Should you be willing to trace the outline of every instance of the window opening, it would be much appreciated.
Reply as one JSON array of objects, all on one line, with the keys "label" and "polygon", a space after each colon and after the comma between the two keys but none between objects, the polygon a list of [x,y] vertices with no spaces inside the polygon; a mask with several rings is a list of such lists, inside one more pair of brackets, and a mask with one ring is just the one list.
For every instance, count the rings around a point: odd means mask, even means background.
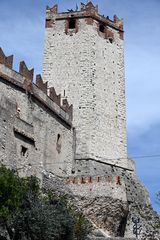
[{"label": "window opening", "polygon": [[59,141],[61,136],[60,135],[59,133],[57,136],[57,144]]},{"label": "window opening", "polygon": [[99,31],[103,33],[105,32],[105,26],[102,24],[100,24],[99,27]]},{"label": "window opening", "polygon": [[109,42],[112,43],[113,43],[113,38],[109,38]]},{"label": "window opening", "polygon": [[72,19],[69,19],[69,29],[75,29],[76,27],[76,20],[74,18],[70,18]]},{"label": "window opening", "polygon": [[56,149],[59,154],[61,153],[61,135],[59,134],[57,134],[57,140],[56,145]]},{"label": "window opening", "polygon": [[21,146],[21,156],[23,156],[27,157],[27,151],[28,149],[22,145]]}]

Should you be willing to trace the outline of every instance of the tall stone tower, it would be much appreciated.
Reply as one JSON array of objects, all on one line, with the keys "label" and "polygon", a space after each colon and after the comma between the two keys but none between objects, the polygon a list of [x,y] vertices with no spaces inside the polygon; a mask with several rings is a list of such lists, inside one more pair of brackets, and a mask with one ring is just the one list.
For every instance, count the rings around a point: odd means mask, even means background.
[{"label": "tall stone tower", "polygon": [[75,128],[75,161],[86,160],[104,163],[121,167],[128,168],[126,139],[125,104],[124,65],[123,42],[123,22],[115,15],[113,21],[107,17],[101,16],[98,12],[98,7],[89,2],[88,4],[81,4],[80,9],[75,11],[71,10],[59,14],[57,5],[51,8],[47,6],[46,15],[45,46],[44,54],[43,75],[43,79],[48,82],[49,86],[55,86],[56,90],[61,93],[62,98],[67,98],[68,102],[73,104],[73,125]]}]

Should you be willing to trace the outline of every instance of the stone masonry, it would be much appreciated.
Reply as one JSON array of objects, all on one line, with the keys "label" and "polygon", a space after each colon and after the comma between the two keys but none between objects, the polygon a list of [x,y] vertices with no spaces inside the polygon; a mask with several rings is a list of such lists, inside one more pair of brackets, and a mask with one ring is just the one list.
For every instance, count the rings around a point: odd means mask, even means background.
[{"label": "stone masonry", "polygon": [[[69,176],[65,182],[75,197],[76,204],[84,213],[99,229],[102,228],[105,236],[124,237],[136,237],[140,239],[147,239],[149,231],[153,239],[157,239],[159,234],[154,228],[158,218],[149,207],[149,198],[147,192],[138,179],[135,174],[135,167],[132,161],[127,159],[126,131],[125,112],[125,90],[124,67],[123,39],[124,37],[123,26],[123,22],[115,15],[113,20],[106,18],[98,13],[98,7],[90,3],[80,5],[80,10],[59,13],[57,4],[51,8],[47,6],[46,15],[45,48],[44,53],[43,76],[44,80],[50,85],[54,85],[64,98],[67,98],[73,105],[73,124],[75,128],[74,136],[75,156],[74,164],[72,167],[72,176]],[[150,228],[142,214],[147,208],[150,213],[151,221]],[[91,238],[94,239],[94,233]]]},{"label": "stone masonry", "polygon": [[33,81],[34,69],[29,70],[24,62],[20,62],[19,72],[13,71],[13,55],[6,57],[0,47],[0,163],[12,168],[17,169],[22,176],[35,175],[41,179],[42,187],[57,194],[66,195],[71,203],[83,213],[90,223],[91,227],[90,232],[86,240],[124,239],[155,240],[160,240],[160,218],[152,209],[147,191],[136,176],[134,162],[127,157],[125,110],[125,89],[123,43],[123,22],[115,15],[113,20],[98,14],[98,7],[90,2],[86,4],[81,3],[80,10],[58,13],[58,6],[47,7],[46,14],[45,49],[44,53],[43,78],[39,74]]},{"label": "stone masonry", "polygon": [[123,23],[115,16],[113,21],[98,14],[96,7],[90,3],[86,5],[81,5],[80,11],[64,13],[58,13],[56,5],[52,8],[47,8],[46,15],[45,49],[44,52],[43,77],[45,81],[48,81],[49,86],[54,85],[57,91],[61,93],[62,97],[66,97],[73,105],[73,124],[76,130],[76,151],[75,160],[85,160],[92,159],[128,168],[127,157],[125,112],[124,73],[123,38]]},{"label": "stone masonry", "polygon": [[[66,109],[66,105],[61,105],[57,103],[57,97],[54,88],[48,89],[50,92],[48,97],[47,94],[47,85],[43,83],[43,82],[39,74],[37,77],[36,84],[32,83],[33,77],[30,70],[28,70],[24,62],[21,62],[20,67],[20,72],[18,73],[13,70],[11,65],[9,69],[4,59],[7,59],[0,48],[0,115],[1,119],[0,124],[1,135],[0,140],[0,155],[1,163],[19,169],[22,175],[26,175],[37,174],[41,179],[41,176],[43,169],[55,171],[57,175],[70,174],[73,160],[73,133],[71,120],[72,116],[71,106]],[[1,56],[5,56],[3,60]]]}]

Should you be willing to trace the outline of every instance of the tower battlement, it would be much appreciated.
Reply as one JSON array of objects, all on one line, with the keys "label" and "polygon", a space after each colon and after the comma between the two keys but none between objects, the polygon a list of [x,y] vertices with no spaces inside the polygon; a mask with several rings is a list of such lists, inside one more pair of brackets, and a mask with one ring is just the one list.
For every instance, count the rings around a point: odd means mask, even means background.
[{"label": "tower battlement", "polygon": [[65,33],[68,34],[70,28],[71,30],[75,29],[76,34],[79,30],[79,21],[80,19],[84,19],[87,25],[94,25],[97,29],[98,34],[102,37],[106,39],[109,39],[113,41],[114,37],[114,34],[112,30],[116,30],[119,33],[120,39],[124,40],[123,39],[124,32],[123,29],[123,20],[118,18],[115,14],[112,21],[107,15],[107,17],[103,16],[98,13],[98,5],[95,6],[90,2],[86,4],[81,3],[80,8],[80,10],[76,9],[76,10],[71,9],[66,12],[58,12],[58,5],[54,5],[53,7],[48,7],[47,5],[46,12],[46,28],[53,28],[56,22],[56,21],[65,20]]},{"label": "tower battlement", "polygon": [[7,56],[6,57],[1,47],[0,49],[0,63],[3,64],[9,68],[12,68],[13,64],[13,55]]}]

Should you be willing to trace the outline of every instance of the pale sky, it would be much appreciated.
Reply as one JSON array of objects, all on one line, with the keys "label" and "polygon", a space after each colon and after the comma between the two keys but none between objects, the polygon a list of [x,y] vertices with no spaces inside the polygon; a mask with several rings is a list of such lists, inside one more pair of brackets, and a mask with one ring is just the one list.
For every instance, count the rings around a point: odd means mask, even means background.
[{"label": "pale sky", "polygon": [[[96,0],[92,2],[99,5],[99,12],[112,19],[114,14],[124,19],[125,35],[125,61],[126,85],[127,126],[128,146],[128,153],[129,157],[151,155],[160,155],[160,79],[159,75],[160,57],[160,0]],[[18,70],[18,62],[24,59],[29,67],[34,67],[36,74],[42,72],[44,34],[45,15],[45,9],[46,5],[52,6],[58,2],[60,12],[71,8],[75,8],[76,4],[80,5],[80,1],[68,0],[17,0],[0,0],[0,45],[3,49],[6,55],[14,54],[14,68]],[[137,168],[137,172],[140,178],[147,187],[150,193],[153,205],[157,209],[155,202],[155,194],[160,188],[160,157],[151,157],[149,158],[135,158]]]}]

